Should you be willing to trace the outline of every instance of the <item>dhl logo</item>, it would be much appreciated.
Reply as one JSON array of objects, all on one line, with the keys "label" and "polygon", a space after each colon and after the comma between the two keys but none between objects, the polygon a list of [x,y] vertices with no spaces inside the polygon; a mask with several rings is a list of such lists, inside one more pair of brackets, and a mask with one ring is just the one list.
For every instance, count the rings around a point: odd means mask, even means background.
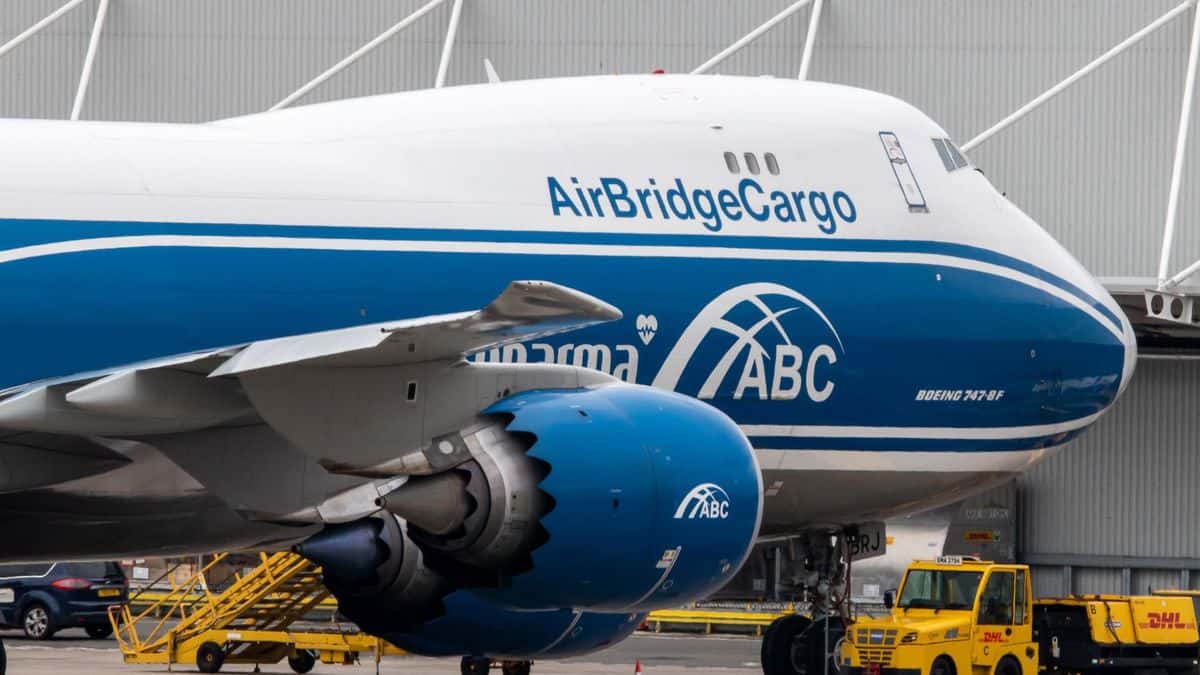
[{"label": "dhl logo", "polygon": [[1184,622],[1182,616],[1181,612],[1147,612],[1148,621],[1140,624],[1139,627],[1153,629],[1185,629],[1194,628],[1194,624]]},{"label": "dhl logo", "polygon": [[1001,643],[1005,642],[1005,637],[1003,632],[997,631],[994,632],[990,631],[986,631],[982,634],[981,642],[986,643]]}]

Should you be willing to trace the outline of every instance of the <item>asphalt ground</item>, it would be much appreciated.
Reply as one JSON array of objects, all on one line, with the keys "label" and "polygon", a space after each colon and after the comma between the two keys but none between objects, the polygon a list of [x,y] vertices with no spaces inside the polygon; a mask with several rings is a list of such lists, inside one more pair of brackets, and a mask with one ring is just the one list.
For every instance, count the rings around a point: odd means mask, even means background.
[{"label": "asphalt ground", "polygon": [[[533,668],[533,674],[590,675],[604,673],[633,674],[636,661],[641,660],[644,675],[705,672],[745,675],[762,672],[758,662],[760,640],[747,637],[664,635],[638,634],[612,648],[592,655],[560,661],[538,661]],[[23,638],[19,632],[0,631],[8,653],[8,675],[47,675],[68,674],[105,675],[123,673],[167,673],[166,666],[124,665],[114,639],[94,640],[87,637],[81,629],[66,629],[48,641],[32,641]],[[458,660],[402,656],[385,658],[381,665],[381,674],[412,675],[444,675],[460,673]],[[374,664],[368,657],[363,664],[352,666],[318,664],[313,673],[364,675],[376,672]],[[292,674],[286,662],[262,667],[262,673]],[[251,673],[253,666],[229,665],[220,672]],[[197,672],[194,666],[180,664],[174,667],[174,672]]]}]

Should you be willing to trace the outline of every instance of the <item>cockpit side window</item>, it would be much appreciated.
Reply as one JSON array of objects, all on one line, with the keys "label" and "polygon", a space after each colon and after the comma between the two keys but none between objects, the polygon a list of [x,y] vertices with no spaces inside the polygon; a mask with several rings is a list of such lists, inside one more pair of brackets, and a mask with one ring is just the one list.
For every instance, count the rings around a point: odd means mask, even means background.
[{"label": "cockpit side window", "polygon": [[932,141],[944,166],[948,172],[963,168],[969,165],[969,161],[962,154],[949,138],[933,138]]},{"label": "cockpit side window", "polygon": [[947,150],[945,139],[939,138],[933,138],[932,141],[944,166],[947,171],[953,171],[957,168],[951,155],[948,149]]},{"label": "cockpit side window", "polygon": [[951,155],[957,168],[964,168],[970,163],[954,144],[948,139],[944,139],[945,146]]}]

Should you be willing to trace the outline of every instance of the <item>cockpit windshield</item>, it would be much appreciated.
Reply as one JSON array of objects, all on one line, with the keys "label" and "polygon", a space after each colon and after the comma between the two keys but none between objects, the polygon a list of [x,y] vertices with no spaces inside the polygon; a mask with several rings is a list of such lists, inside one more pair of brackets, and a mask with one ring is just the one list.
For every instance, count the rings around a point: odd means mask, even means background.
[{"label": "cockpit windshield", "polygon": [[932,570],[915,569],[908,571],[898,605],[902,609],[968,610],[972,608],[982,576],[982,572]]}]

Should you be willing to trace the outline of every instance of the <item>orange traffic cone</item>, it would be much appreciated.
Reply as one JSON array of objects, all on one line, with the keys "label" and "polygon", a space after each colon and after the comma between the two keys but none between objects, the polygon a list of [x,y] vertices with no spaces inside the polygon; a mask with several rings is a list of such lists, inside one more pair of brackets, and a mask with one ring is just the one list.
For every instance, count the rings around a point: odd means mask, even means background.
[{"label": "orange traffic cone", "polygon": [[640,659],[636,661],[634,675],[642,675],[643,672]]}]

